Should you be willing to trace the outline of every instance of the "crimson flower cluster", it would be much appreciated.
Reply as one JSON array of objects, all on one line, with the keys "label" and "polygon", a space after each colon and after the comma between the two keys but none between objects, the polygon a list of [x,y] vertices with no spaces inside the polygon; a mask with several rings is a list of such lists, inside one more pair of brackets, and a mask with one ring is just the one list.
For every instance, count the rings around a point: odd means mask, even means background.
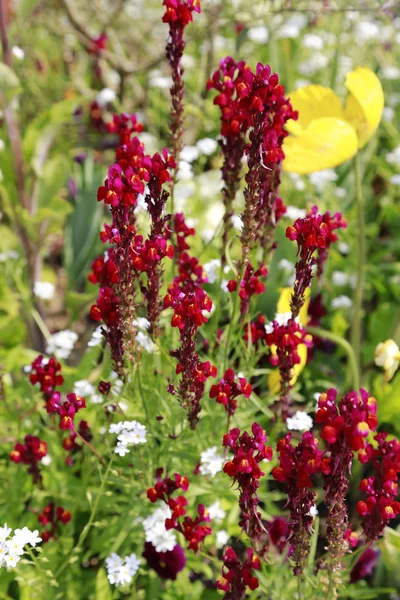
[{"label": "crimson flower cluster", "polygon": [[163,5],[167,8],[162,20],[169,25],[169,38],[166,47],[166,56],[171,69],[172,85],[170,91],[172,105],[171,108],[170,131],[170,146],[173,155],[177,160],[182,149],[183,124],[184,102],[184,83],[183,79],[184,69],[182,65],[182,58],[185,46],[184,37],[184,32],[185,28],[193,19],[193,12],[201,13],[200,0],[164,0]]},{"label": "crimson flower cluster", "polygon": [[368,540],[375,540],[381,535],[388,521],[400,515],[400,501],[396,500],[398,493],[398,482],[400,470],[400,443],[397,439],[387,440],[387,433],[378,433],[374,438],[377,445],[368,444],[364,449],[359,452],[359,460],[363,463],[367,462],[372,465],[374,474],[362,480],[358,488],[366,494],[366,499],[358,502],[356,507],[357,511],[363,518],[363,530]]},{"label": "crimson flower cluster", "polygon": [[[102,330],[110,347],[116,371],[123,377],[124,371],[124,355],[133,360],[135,329],[135,307],[136,281],[143,272],[147,277],[140,285],[150,324],[149,332],[155,337],[159,332],[158,320],[162,305],[159,293],[162,281],[162,260],[166,257],[173,258],[173,248],[168,242],[170,237],[169,216],[164,214],[168,193],[161,186],[171,180],[169,169],[175,168],[175,161],[164,148],[162,154],[156,153],[152,156],[145,154],[144,146],[137,137],[132,137],[133,133],[142,131],[142,125],[138,123],[135,115],[115,115],[113,121],[108,127],[109,131],[117,133],[121,141],[116,151],[116,163],[110,167],[104,185],[99,188],[97,198],[111,208],[112,225],[105,225],[100,235],[102,242],[112,244],[107,253],[94,261],[89,280],[101,286],[96,304],[91,307],[91,317],[97,321],[103,320],[108,329]],[[137,234],[135,211],[139,194],[143,194],[151,220],[151,229],[148,239],[144,240],[143,236]]]},{"label": "crimson flower cluster", "polygon": [[259,463],[264,460],[271,460],[273,452],[272,448],[266,445],[267,440],[266,433],[258,423],[252,423],[252,435],[245,431],[241,436],[239,428],[232,428],[223,438],[223,446],[230,448],[235,456],[224,465],[224,472],[237,483],[240,491],[239,504],[241,511],[239,524],[254,541],[259,538],[264,530],[260,514],[257,509],[259,502],[257,493],[260,478],[264,475],[260,468]]},{"label": "crimson flower cluster", "polygon": [[29,378],[32,385],[39,384],[40,389],[43,393],[44,398],[46,402],[60,402],[60,392],[56,391],[56,388],[61,386],[65,380],[61,374],[61,364],[53,358],[46,360],[41,354],[31,363],[31,372]]},{"label": "crimson flower cluster", "polygon": [[75,416],[79,410],[86,407],[85,399],[82,397],[74,393],[66,394],[66,399],[64,402],[48,401],[46,409],[49,414],[59,413],[60,419],[59,428],[63,430],[74,430],[74,420]]},{"label": "crimson flower cluster", "polygon": [[39,465],[40,461],[47,455],[47,444],[38,437],[30,435],[26,435],[24,439],[24,443],[19,442],[15,444],[14,448],[10,453],[10,459],[15,463],[22,463],[29,466],[28,472],[32,477],[34,483],[40,485],[42,480]]},{"label": "crimson flower cluster", "polygon": [[[173,307],[173,315],[171,321],[171,325],[178,328],[180,333],[180,347],[170,353],[179,360],[175,372],[182,375],[179,385],[178,392],[181,404],[188,412],[188,417],[191,428],[194,429],[199,419],[199,414],[201,409],[200,402],[204,394],[206,378],[216,376],[217,370],[209,361],[201,362],[196,350],[196,343],[199,327],[208,321],[206,314],[212,310],[212,301],[200,284],[207,281],[205,273],[197,258],[190,256],[187,251],[189,247],[186,238],[194,234],[194,229],[188,227],[182,214],[178,213],[174,219],[174,227],[176,234],[178,254],[177,260],[178,268],[178,273],[164,298],[164,308]],[[170,385],[169,392],[175,393],[174,387]]]},{"label": "crimson flower cluster", "polygon": [[54,502],[50,502],[44,509],[42,513],[38,515],[38,520],[44,527],[49,526],[49,529],[41,531],[40,536],[44,544],[52,538],[56,538],[57,534],[58,525],[66,525],[71,519],[71,513],[67,511],[61,506],[56,507]]},{"label": "crimson flower cluster", "polygon": [[76,442],[77,437],[81,438],[87,442],[91,441],[93,437],[91,430],[87,422],[82,419],[79,423],[77,431],[73,430],[70,433],[68,437],[63,440],[63,447],[65,451],[69,453],[66,458],[65,462],[68,466],[72,466],[74,463],[72,456],[78,452],[82,451],[83,446]]},{"label": "crimson flower cluster", "polygon": [[258,579],[253,575],[253,571],[260,571],[260,559],[254,552],[252,548],[247,548],[247,559],[242,562],[238,557],[236,553],[229,545],[225,550],[223,558],[222,576],[216,581],[216,587],[220,590],[226,592],[225,600],[242,600],[245,596],[247,587],[251,592],[259,587]]},{"label": "crimson flower cluster", "polygon": [[230,368],[225,371],[223,378],[216,384],[212,385],[209,394],[211,399],[215,398],[216,402],[223,405],[229,417],[233,416],[237,407],[237,402],[236,398],[241,395],[243,395],[247,398],[249,398],[252,392],[252,386],[244,377],[238,377],[238,381],[235,380],[235,374],[234,369]]},{"label": "crimson flower cluster", "polygon": [[258,346],[266,342],[266,332],[265,328],[266,324],[266,317],[260,313],[255,320],[250,320],[250,329],[247,323],[244,324],[244,333],[243,338],[247,344],[250,335],[251,344],[258,348]]},{"label": "crimson flower cluster", "polygon": [[280,393],[279,409],[284,420],[287,418],[290,404],[290,393],[293,367],[301,362],[301,360],[298,349],[300,344],[304,344],[309,348],[312,344],[312,338],[300,324],[289,315],[287,323],[282,323],[275,320],[266,327],[266,336],[265,338],[267,345],[271,347],[270,363],[274,366],[279,366],[281,386]]},{"label": "crimson flower cluster", "polygon": [[[205,524],[210,522],[210,518],[207,510],[202,504],[198,504],[197,511],[198,515],[194,519],[186,514],[187,499],[182,495],[172,499],[172,494],[179,489],[186,491],[189,486],[189,482],[188,478],[175,472],[174,479],[166,477],[164,479],[157,481],[154,487],[147,490],[147,497],[153,504],[159,500],[165,502],[171,511],[171,516],[165,520],[165,526],[167,530],[174,529],[182,534],[188,543],[188,549],[192,550],[196,553],[199,548],[199,544],[212,532],[211,527]],[[180,520],[181,516],[185,519]]]},{"label": "crimson flower cluster", "polygon": [[313,520],[309,510],[314,506],[315,494],[312,488],[312,476],[321,472],[327,475],[331,470],[331,459],[323,457],[322,451],[318,449],[318,441],[311,432],[305,432],[296,448],[291,443],[291,434],[288,434],[278,442],[277,449],[279,456],[279,465],[272,470],[273,477],[278,481],[285,484],[288,497],[287,503],[290,513],[289,525],[294,548],[293,555],[295,566],[294,572],[297,576],[302,573],[306,562],[310,547],[310,536]]},{"label": "crimson flower cluster", "polygon": [[322,274],[324,265],[329,247],[339,238],[335,230],[339,228],[344,228],[348,225],[346,221],[339,212],[335,213],[332,217],[328,211],[322,215],[318,211],[318,207],[314,206],[304,218],[297,219],[294,224],[286,229],[286,237],[297,243],[299,259],[295,266],[296,274],[294,289],[291,301],[292,318],[297,318],[305,300],[305,291],[311,284],[313,276],[313,267],[317,265],[318,276]]},{"label": "crimson flower cluster", "polygon": [[365,440],[370,432],[376,429],[378,422],[376,415],[377,409],[376,399],[372,397],[364,390],[360,390],[360,396],[354,390],[346,395],[336,404],[337,391],[333,387],[319,397],[316,415],[316,423],[322,424],[321,438],[327,443],[326,450],[330,458],[330,472],[326,474],[324,483],[325,501],[328,509],[327,526],[328,549],[332,560],[332,569],[335,573],[335,577],[340,577],[341,560],[348,548],[348,512],[346,501],[349,486],[347,475],[350,471],[355,452],[363,450],[365,446]]},{"label": "crimson flower cluster", "polygon": [[[240,283],[239,290],[239,296],[241,300],[241,313],[242,315],[247,313],[249,309],[251,299],[253,295],[259,295],[265,291],[265,284],[259,279],[262,277],[267,277],[268,273],[267,267],[262,263],[256,271],[251,263],[247,262],[243,278]],[[227,285],[229,293],[237,290],[238,283],[236,280],[230,280]]]}]

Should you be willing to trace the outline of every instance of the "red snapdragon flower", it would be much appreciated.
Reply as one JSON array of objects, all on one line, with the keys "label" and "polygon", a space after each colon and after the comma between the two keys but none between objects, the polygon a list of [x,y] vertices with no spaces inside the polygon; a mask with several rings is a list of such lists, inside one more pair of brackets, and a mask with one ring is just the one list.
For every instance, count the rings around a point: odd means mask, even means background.
[{"label": "red snapdragon flower", "polygon": [[271,460],[273,452],[272,448],[266,445],[267,440],[266,433],[258,423],[252,423],[252,435],[246,432],[241,435],[239,428],[235,428],[223,436],[223,446],[230,448],[234,455],[224,466],[224,472],[237,483],[240,491],[239,504],[241,511],[239,524],[253,540],[259,538],[264,529],[261,519],[261,515],[257,510],[259,499],[257,493],[260,479],[264,474],[258,464],[264,460]]},{"label": "red snapdragon flower", "polygon": [[30,435],[26,435],[24,439],[24,443],[16,443],[13,450],[10,453],[10,459],[15,463],[22,463],[29,466],[28,473],[32,475],[33,482],[40,485],[42,479],[39,467],[39,464],[43,457],[47,455],[47,443],[42,440],[38,437]]},{"label": "red snapdragon flower", "polygon": [[[268,270],[263,263],[260,266],[256,271],[249,261],[245,268],[244,276],[240,283],[239,290],[239,296],[241,299],[241,314],[246,314],[249,309],[251,299],[253,295],[259,295],[265,291],[265,284],[259,279],[268,275]],[[233,280],[229,280],[227,287],[229,292],[234,292],[237,288],[237,281]]]},{"label": "red snapdragon flower", "polygon": [[223,378],[216,384],[212,385],[209,394],[211,398],[215,398],[216,402],[223,405],[229,416],[233,416],[237,407],[237,402],[236,398],[241,395],[243,395],[247,398],[249,398],[252,392],[252,385],[244,378],[239,376],[238,381],[235,381],[235,374],[233,369],[230,368],[225,371]]},{"label": "red snapdragon flower", "polygon": [[67,511],[61,506],[56,507],[54,502],[50,502],[44,509],[42,513],[38,515],[38,520],[44,527],[49,526],[49,529],[40,532],[40,536],[45,544],[47,542],[52,538],[57,538],[57,533],[58,525],[66,525],[71,519],[71,513]]},{"label": "red snapdragon flower", "polygon": [[257,571],[260,570],[260,560],[251,547],[247,549],[247,559],[242,562],[239,559],[235,551],[230,547],[226,547],[223,558],[222,576],[216,581],[216,587],[220,590],[226,592],[224,598],[232,600],[242,600],[245,596],[247,587],[252,591],[258,588],[259,584],[258,579],[253,574],[253,570]]},{"label": "red snapdragon flower", "polygon": [[293,559],[296,565],[294,570],[295,574],[302,574],[310,548],[310,537],[313,518],[310,514],[310,510],[314,506],[315,494],[313,489],[312,476],[321,472],[327,475],[331,470],[331,462],[329,458],[324,458],[322,451],[318,449],[318,441],[311,432],[305,432],[296,448],[291,443],[291,434],[288,434],[278,442],[277,449],[279,456],[279,466],[273,468],[272,475],[277,481],[285,484],[288,497],[287,505],[290,512],[289,524],[293,546]]},{"label": "red snapdragon flower", "polygon": [[378,446],[368,444],[359,453],[359,460],[363,463],[368,463],[372,465],[375,474],[362,480],[360,484],[359,489],[366,494],[365,500],[360,500],[356,507],[357,511],[363,518],[363,530],[368,540],[375,540],[381,535],[387,523],[400,514],[400,501],[395,499],[398,495],[398,483],[400,471],[400,443],[397,439],[387,440],[387,433],[382,432],[377,434],[374,438]]},{"label": "red snapdragon flower", "polygon": [[68,466],[72,466],[75,463],[72,457],[83,449],[83,445],[78,444],[76,440],[78,436],[89,442],[92,440],[93,436],[90,428],[87,422],[82,419],[79,423],[77,430],[72,430],[67,438],[63,439],[63,447],[65,451],[69,453],[66,458],[65,462]]}]

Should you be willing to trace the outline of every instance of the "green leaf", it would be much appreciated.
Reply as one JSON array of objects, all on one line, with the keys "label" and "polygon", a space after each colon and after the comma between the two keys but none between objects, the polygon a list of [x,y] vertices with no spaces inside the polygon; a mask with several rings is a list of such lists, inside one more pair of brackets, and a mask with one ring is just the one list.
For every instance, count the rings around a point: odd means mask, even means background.
[{"label": "green leaf", "polygon": [[111,588],[108,581],[105,570],[102,567],[98,572],[96,578],[96,600],[112,600],[112,593]]},{"label": "green leaf", "polygon": [[3,63],[0,63],[0,89],[6,96],[8,100],[20,92],[20,83],[18,78],[14,71],[9,67]]}]

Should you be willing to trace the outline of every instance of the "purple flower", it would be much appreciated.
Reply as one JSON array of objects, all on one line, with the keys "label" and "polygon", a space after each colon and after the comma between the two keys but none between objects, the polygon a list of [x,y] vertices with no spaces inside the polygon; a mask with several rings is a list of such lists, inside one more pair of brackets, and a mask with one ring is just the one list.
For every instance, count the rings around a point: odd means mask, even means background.
[{"label": "purple flower", "polygon": [[146,542],[144,551],[142,556],[147,560],[148,566],[154,570],[161,578],[175,580],[178,573],[186,566],[186,557],[183,548],[177,544],[171,551],[163,552],[157,552],[154,547],[150,542]]},{"label": "purple flower", "polygon": [[379,556],[380,552],[371,548],[367,548],[361,555],[356,564],[351,572],[350,579],[351,582],[354,583],[362,579],[371,574],[376,566]]}]

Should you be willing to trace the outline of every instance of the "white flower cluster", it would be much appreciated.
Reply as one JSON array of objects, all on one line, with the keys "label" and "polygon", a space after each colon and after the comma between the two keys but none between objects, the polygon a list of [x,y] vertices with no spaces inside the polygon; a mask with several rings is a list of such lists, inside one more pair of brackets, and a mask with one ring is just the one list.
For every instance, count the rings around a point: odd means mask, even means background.
[{"label": "white flower cluster", "polygon": [[129,446],[133,445],[137,445],[142,443],[146,443],[147,439],[146,440],[147,431],[145,425],[144,425],[134,420],[132,421],[123,421],[115,424],[111,424],[109,428],[109,433],[118,434],[118,438],[117,445],[114,452],[118,454],[122,457],[129,453]]},{"label": "white flower cluster", "polygon": [[349,297],[345,295],[340,295],[332,300],[331,305],[333,309],[346,308],[351,308],[352,306],[352,299]]},{"label": "white flower cluster", "polygon": [[38,535],[38,530],[31,531],[26,527],[14,530],[14,535],[9,539],[12,529],[7,526],[6,522],[3,527],[0,527],[0,567],[4,566],[10,569],[16,566],[24,553],[24,547],[27,545],[34,547],[43,540]]},{"label": "white flower cluster", "polygon": [[88,343],[88,347],[94,347],[100,344],[104,338],[104,337],[102,333],[102,326],[99,326],[93,331],[92,336]]},{"label": "white flower cluster", "polygon": [[133,553],[123,558],[113,552],[106,560],[107,577],[110,583],[118,586],[131,583],[132,579],[137,572],[141,563],[141,560],[137,558],[136,554]]},{"label": "white flower cluster", "polygon": [[39,298],[43,300],[50,300],[54,297],[55,291],[55,285],[49,282],[40,281],[36,281],[34,285],[34,295]]},{"label": "white flower cluster", "polygon": [[200,458],[200,463],[199,472],[203,475],[210,475],[213,477],[222,470],[225,462],[225,459],[223,455],[218,454],[218,449],[217,445],[207,449],[201,453]]},{"label": "white flower cluster", "polygon": [[289,430],[304,431],[308,431],[312,428],[313,424],[313,420],[306,412],[302,411],[298,411],[291,417],[287,418],[286,424],[288,429]]},{"label": "white flower cluster", "polygon": [[74,391],[77,395],[82,396],[88,399],[91,403],[96,404],[103,404],[103,397],[97,393],[95,388],[89,381],[85,380],[79,380],[74,383]]},{"label": "white flower cluster", "polygon": [[47,343],[46,352],[49,354],[54,354],[58,358],[64,359],[68,359],[74,347],[74,345],[78,338],[78,335],[74,332],[70,330],[62,330],[52,335],[48,338]]},{"label": "white flower cluster", "polygon": [[142,523],[145,534],[145,538],[146,542],[150,542],[154,547],[157,552],[165,552],[173,550],[177,542],[176,536],[173,530],[167,530],[165,526],[165,520],[171,517],[171,510],[167,505],[162,504],[152,512]]},{"label": "white flower cluster", "polygon": [[214,259],[210,261],[203,265],[203,268],[205,272],[207,277],[208,283],[212,284],[216,282],[218,278],[219,272],[220,266],[221,268],[221,263],[220,259]]},{"label": "white flower cluster", "polygon": [[208,510],[211,521],[213,521],[216,523],[221,523],[225,517],[226,516],[226,512],[222,507],[220,500],[216,500],[213,504],[209,506]]},{"label": "white flower cluster", "polygon": [[150,327],[150,323],[145,317],[139,317],[134,321],[134,325],[137,327],[138,331],[135,337],[137,344],[148,353],[153,353],[156,347],[152,340],[145,332]]}]

